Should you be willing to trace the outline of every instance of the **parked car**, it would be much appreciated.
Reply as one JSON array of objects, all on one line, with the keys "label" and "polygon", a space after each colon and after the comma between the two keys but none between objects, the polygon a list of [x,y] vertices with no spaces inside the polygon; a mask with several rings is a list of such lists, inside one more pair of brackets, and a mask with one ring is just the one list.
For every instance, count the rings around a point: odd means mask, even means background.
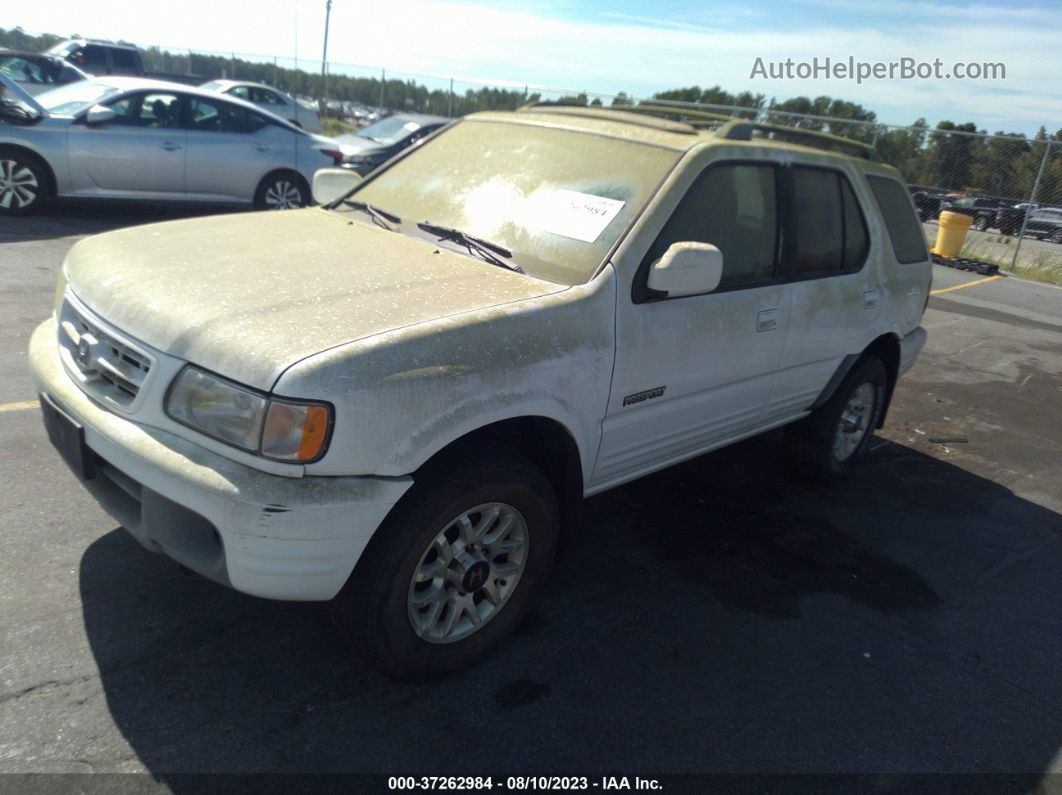
[{"label": "parked car", "polygon": [[203,84],[201,88],[235,97],[251,103],[298,126],[311,132],[322,132],[322,127],[318,112],[302,104],[289,95],[267,85],[229,80],[215,80]]},{"label": "parked car", "polygon": [[1030,208],[1035,206],[1023,203],[1007,207],[1002,207],[997,210],[994,219],[987,225],[998,229],[1002,234],[1013,235],[1020,233],[1026,215]]},{"label": "parked car", "polygon": [[57,57],[45,54],[6,50],[0,53],[0,73],[20,84],[25,91],[33,96],[60,86],[86,79],[89,76],[76,67]]},{"label": "parked car", "polygon": [[87,74],[94,76],[116,75],[121,76],[136,76],[198,86],[204,80],[201,76],[186,74],[151,71],[145,69],[141,52],[135,46],[97,39],[73,38],[53,46],[46,52],[76,66]]},{"label": "parked car", "polygon": [[[752,136],[778,128],[738,120],[709,133],[682,123],[605,109],[554,108],[471,114],[364,178],[346,169],[324,169],[314,182],[324,206],[276,215],[229,215],[129,228],[81,241],[66,255],[53,314],[31,336],[30,358],[49,438],[86,487],[141,544],[238,591],[274,599],[327,600],[342,592],[341,614],[379,668],[402,679],[451,671],[478,658],[518,625],[545,581],[562,527],[571,522],[579,499],[767,430],[786,426],[787,449],[803,472],[828,482],[850,472],[883,422],[894,386],[922,349],[931,267],[921,226],[899,174],[863,144],[787,129],[806,146]],[[842,144],[861,157],[826,151]]]},{"label": "parked car", "polygon": [[997,210],[1011,206],[1006,200],[994,198],[977,197],[956,199],[946,208],[952,212],[966,214],[973,218],[971,225],[974,230],[983,231],[995,225]]},{"label": "parked car", "polygon": [[913,201],[919,216],[920,221],[929,221],[937,218],[943,207],[946,194],[942,192],[911,185],[907,187],[911,193]]},{"label": "parked car", "polygon": [[1044,207],[1031,212],[1026,223],[1026,234],[1039,239],[1045,239],[1054,243],[1062,243],[1062,208],[1056,208]]},{"label": "parked car", "polygon": [[344,162],[355,171],[364,175],[403,150],[417,143],[449,122],[446,117],[418,114],[396,114],[359,129],[356,133],[337,136],[336,140],[344,153]]},{"label": "parked car", "polygon": [[310,134],[244,101],[182,85],[124,77],[95,78],[52,90],[34,98],[1,74],[7,92],[18,98],[33,123],[0,125],[0,163],[6,164],[7,177],[0,181],[0,214],[17,214],[31,211],[57,197],[165,200],[205,202],[250,203],[261,209],[279,209],[309,204],[311,180],[316,169],[337,163],[342,155],[335,141]]}]

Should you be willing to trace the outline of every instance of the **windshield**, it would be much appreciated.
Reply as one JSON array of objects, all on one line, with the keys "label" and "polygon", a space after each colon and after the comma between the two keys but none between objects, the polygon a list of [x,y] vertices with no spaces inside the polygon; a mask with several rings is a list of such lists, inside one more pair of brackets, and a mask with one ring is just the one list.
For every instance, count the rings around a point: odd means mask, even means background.
[{"label": "windshield", "polygon": [[354,193],[355,198],[403,218],[403,232],[418,221],[453,227],[512,250],[513,261],[532,275],[571,285],[587,282],[630,221],[640,211],[681,154],[676,151],[632,141],[529,124],[465,120],[391,166]]},{"label": "windshield", "polygon": [[392,116],[365,127],[356,132],[357,136],[370,139],[383,144],[393,144],[420,128],[421,124],[398,116]]},{"label": "windshield", "polygon": [[89,81],[80,81],[42,93],[36,97],[37,102],[45,108],[49,113],[67,115],[73,115],[82,109],[95,104],[107,96],[118,92],[119,88],[101,83]]}]

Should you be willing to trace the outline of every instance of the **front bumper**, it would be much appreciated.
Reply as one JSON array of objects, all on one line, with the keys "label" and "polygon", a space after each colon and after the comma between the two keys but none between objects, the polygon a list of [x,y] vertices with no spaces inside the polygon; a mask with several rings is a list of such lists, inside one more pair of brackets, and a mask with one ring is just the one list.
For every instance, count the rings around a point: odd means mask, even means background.
[{"label": "front bumper", "polygon": [[68,376],[59,359],[55,321],[51,318],[36,329],[30,341],[30,360],[36,387],[83,427],[96,475],[83,483],[97,501],[148,549],[161,552],[203,575],[251,595],[284,600],[326,600],[332,598],[344,584],[376,528],[413,482],[410,478],[345,477],[286,477],[257,470],[212,452],[174,434],[137,423],[98,406]]}]

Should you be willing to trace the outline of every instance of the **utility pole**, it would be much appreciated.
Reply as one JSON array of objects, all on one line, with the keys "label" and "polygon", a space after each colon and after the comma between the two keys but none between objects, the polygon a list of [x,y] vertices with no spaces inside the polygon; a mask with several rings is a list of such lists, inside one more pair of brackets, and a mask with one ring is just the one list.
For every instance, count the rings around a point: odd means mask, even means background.
[{"label": "utility pole", "polygon": [[452,110],[453,100],[453,79],[451,77],[450,82],[448,100],[448,104],[447,117],[452,118],[453,114]]},{"label": "utility pole", "polygon": [[386,70],[382,70],[381,77],[379,106],[382,110],[384,106],[384,96],[386,76]]},{"label": "utility pole", "polygon": [[321,91],[319,103],[320,116],[325,117],[325,102],[327,90],[327,53],[329,29],[330,13],[332,5],[332,0],[326,0],[326,14],[322,60],[322,76]]}]

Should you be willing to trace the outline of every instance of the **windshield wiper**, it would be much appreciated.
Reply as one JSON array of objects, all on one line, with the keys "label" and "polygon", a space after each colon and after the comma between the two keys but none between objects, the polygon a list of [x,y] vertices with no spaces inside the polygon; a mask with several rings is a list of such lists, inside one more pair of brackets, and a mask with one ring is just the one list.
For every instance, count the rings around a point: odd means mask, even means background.
[{"label": "windshield wiper", "polygon": [[364,202],[348,199],[342,199],[341,203],[354,209],[364,212],[373,218],[374,222],[391,231],[399,231],[397,225],[402,222],[400,217],[392,213],[377,208],[370,204]]},{"label": "windshield wiper", "polygon": [[484,259],[492,264],[520,273],[525,273],[524,269],[516,263],[506,262],[499,258],[511,259],[513,255],[511,251],[499,245],[477,237],[469,235],[455,228],[437,225],[427,222],[417,223],[419,229],[437,237],[441,240],[452,242],[465,247],[471,253],[476,252]]}]

